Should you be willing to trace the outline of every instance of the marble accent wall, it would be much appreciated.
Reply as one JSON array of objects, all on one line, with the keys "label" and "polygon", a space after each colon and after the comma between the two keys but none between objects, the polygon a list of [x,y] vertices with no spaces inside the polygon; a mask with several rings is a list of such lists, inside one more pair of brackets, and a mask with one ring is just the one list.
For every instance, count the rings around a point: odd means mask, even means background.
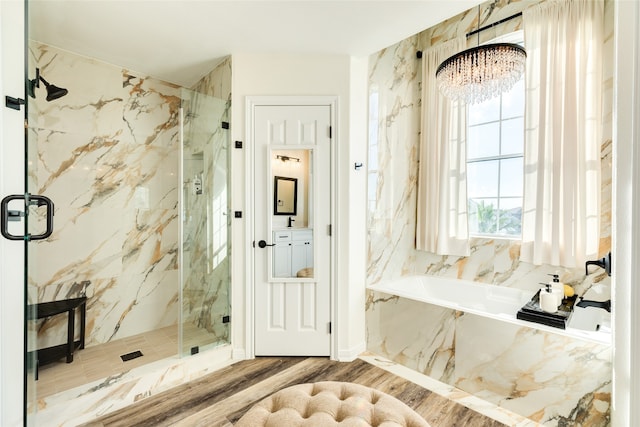
[{"label": "marble accent wall", "polygon": [[[231,57],[229,56],[222,59],[220,63],[209,73],[200,80],[192,89],[199,93],[215,97],[226,101],[228,104],[227,109],[230,105],[231,100],[232,64]],[[227,112],[226,118],[230,119],[230,114]]]},{"label": "marble accent wall", "polygon": [[[611,368],[611,349],[606,346],[579,341],[442,308],[368,291],[366,305],[368,350],[511,409],[546,425],[569,425],[580,421],[584,425],[607,425],[609,417]],[[550,278],[546,275],[558,272],[563,281],[574,286],[578,294],[585,294],[594,283],[610,284],[610,278],[600,269],[585,277],[583,268],[571,269],[549,265],[536,266],[519,261],[520,243],[514,240],[472,238],[470,257],[443,256],[415,250],[416,192],[418,168],[421,65],[415,52],[445,41],[476,28],[478,11],[474,8],[370,56],[369,90],[370,94],[370,131],[368,175],[368,248],[367,285],[413,274],[426,274],[471,280],[495,285],[534,290]],[[605,103],[603,110],[601,252],[602,257],[611,249],[611,107],[613,90],[611,60],[604,60],[603,87]],[[481,24],[504,18],[541,1],[499,1],[481,4]],[[605,52],[610,59],[613,52],[613,2],[605,1]],[[484,33],[480,41],[519,29],[522,20],[515,19]],[[590,364],[588,380],[578,370],[587,360]]]},{"label": "marble accent wall", "polygon": [[[31,193],[47,195],[55,202],[55,231],[48,240],[31,244],[29,285],[32,302],[41,302],[87,295],[87,347],[177,323],[178,311],[178,187],[180,87],[36,42],[30,42],[30,74],[32,78],[36,66],[49,82],[69,90],[65,97],[49,102],[45,101],[46,91],[42,84],[36,91],[36,100],[29,98],[29,185]],[[39,346],[45,346],[64,342],[66,320],[59,316],[39,324]]]},{"label": "marble accent wall", "polygon": [[581,425],[586,426],[607,426],[610,419],[612,347],[559,335],[437,306],[370,291],[367,314],[368,330],[368,350],[382,356],[547,426]]}]

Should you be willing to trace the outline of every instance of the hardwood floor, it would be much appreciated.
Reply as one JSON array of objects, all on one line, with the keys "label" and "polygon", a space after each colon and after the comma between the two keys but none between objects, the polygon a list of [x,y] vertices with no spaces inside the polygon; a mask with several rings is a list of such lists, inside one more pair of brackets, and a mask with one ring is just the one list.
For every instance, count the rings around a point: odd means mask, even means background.
[{"label": "hardwood floor", "polygon": [[278,390],[296,384],[323,381],[343,381],[357,383],[380,390],[402,401],[426,419],[433,427],[456,426],[475,427],[497,427],[503,424],[436,394],[402,378],[359,359],[349,363],[338,362],[323,358],[289,357],[263,357],[237,363],[196,380],[151,397],[84,425],[95,427],[131,426],[230,427],[254,404]]}]

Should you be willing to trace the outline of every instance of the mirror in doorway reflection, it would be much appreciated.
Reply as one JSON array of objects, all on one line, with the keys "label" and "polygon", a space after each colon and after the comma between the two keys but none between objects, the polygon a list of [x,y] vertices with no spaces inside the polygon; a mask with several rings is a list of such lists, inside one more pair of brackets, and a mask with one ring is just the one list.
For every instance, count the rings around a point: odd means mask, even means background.
[{"label": "mirror in doorway reflection", "polygon": [[274,179],[274,215],[290,215],[295,216],[297,213],[297,203],[298,179],[289,177],[275,176]]},{"label": "mirror in doorway reflection", "polygon": [[272,278],[301,278],[308,279],[314,277],[313,206],[313,149],[272,149],[271,164],[271,172],[273,183],[273,208],[271,220],[272,237],[274,246],[272,252]]}]

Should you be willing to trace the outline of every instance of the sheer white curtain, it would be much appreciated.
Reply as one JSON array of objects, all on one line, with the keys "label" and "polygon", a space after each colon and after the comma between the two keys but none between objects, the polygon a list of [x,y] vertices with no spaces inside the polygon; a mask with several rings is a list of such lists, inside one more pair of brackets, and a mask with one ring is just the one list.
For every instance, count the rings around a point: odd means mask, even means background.
[{"label": "sheer white curtain", "polygon": [[528,57],[526,70],[525,167],[521,260],[536,264],[547,264],[575,267],[582,265],[585,260],[598,257],[600,218],[600,199],[601,103],[603,28],[603,1],[585,0],[551,0],[523,11],[525,42]]},{"label": "sheer white curtain", "polygon": [[466,37],[461,37],[424,51],[422,59],[422,102],[420,148],[420,164],[418,182],[416,248],[438,254],[463,256],[469,254],[467,214],[466,171],[466,153],[465,149],[466,129],[466,108],[464,104],[453,102],[441,95],[437,87],[435,73],[440,63],[454,54],[466,48]]}]

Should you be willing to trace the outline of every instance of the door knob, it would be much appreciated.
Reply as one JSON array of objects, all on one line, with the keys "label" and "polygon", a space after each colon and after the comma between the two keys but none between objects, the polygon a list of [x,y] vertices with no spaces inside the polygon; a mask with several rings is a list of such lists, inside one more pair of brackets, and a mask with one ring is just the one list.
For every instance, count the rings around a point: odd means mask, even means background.
[{"label": "door knob", "polygon": [[261,248],[264,248],[268,246],[275,246],[275,244],[267,244],[265,240],[261,240],[258,242],[258,246]]}]

